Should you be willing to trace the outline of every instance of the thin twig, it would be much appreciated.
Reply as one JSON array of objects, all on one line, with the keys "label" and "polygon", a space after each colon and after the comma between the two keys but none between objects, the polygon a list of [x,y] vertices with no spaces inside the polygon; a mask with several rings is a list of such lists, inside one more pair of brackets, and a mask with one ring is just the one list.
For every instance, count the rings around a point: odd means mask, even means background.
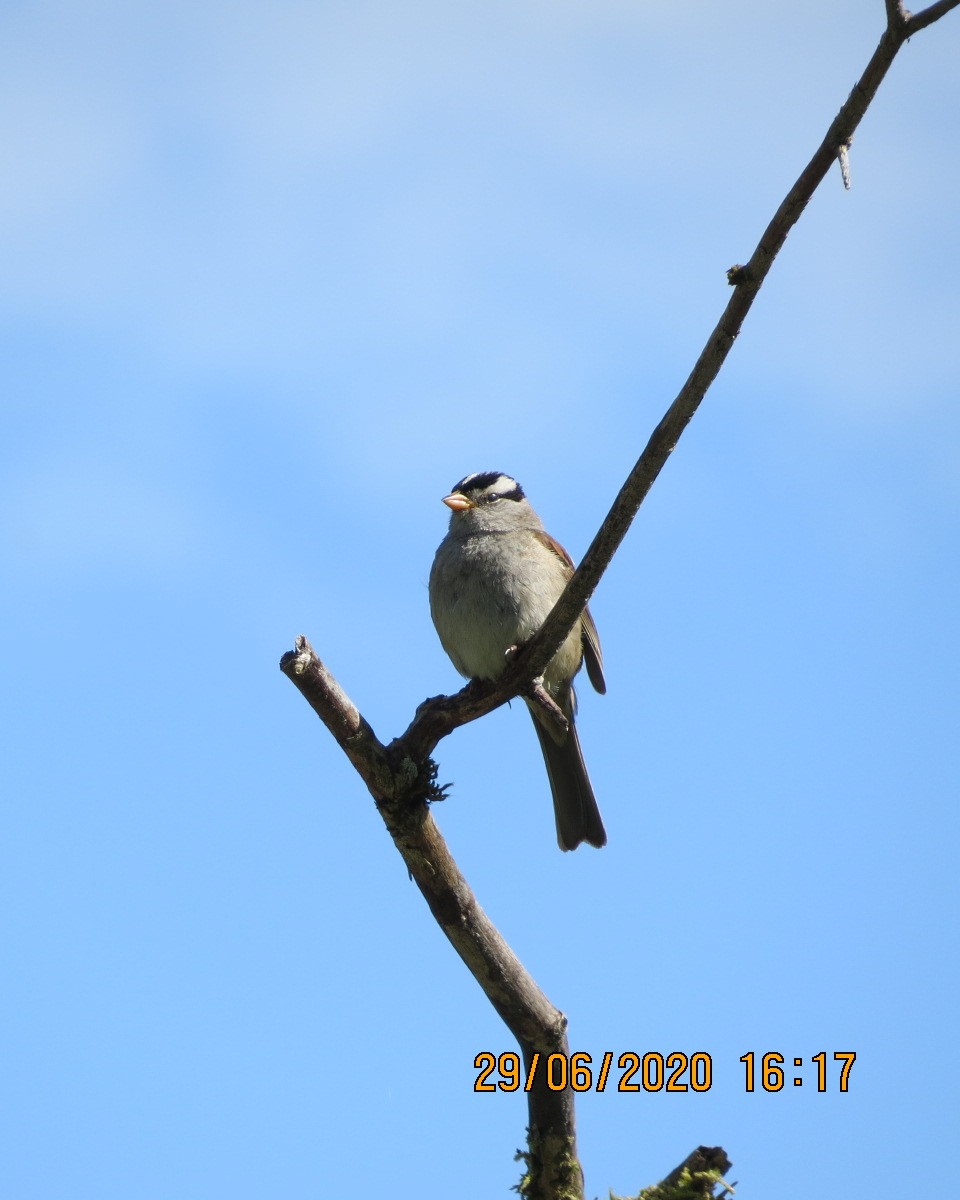
[{"label": "thin twig", "polygon": [[960,4],[960,0],[939,0],[917,13],[909,14],[906,24],[906,37],[908,38],[938,20],[951,10],[955,8]]},{"label": "thin twig", "polygon": [[561,709],[547,691],[541,680],[536,680],[531,684],[523,689],[523,695],[537,707],[539,715],[539,719],[543,720],[550,735],[557,744],[562,745],[566,739],[569,732],[569,722]]}]

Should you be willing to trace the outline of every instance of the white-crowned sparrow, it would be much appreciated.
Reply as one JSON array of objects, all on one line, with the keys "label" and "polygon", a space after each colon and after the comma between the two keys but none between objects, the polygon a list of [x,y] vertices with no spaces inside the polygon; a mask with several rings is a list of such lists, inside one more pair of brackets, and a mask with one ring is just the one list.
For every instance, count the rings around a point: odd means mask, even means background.
[{"label": "white-crowned sparrow", "polygon": [[[429,582],[431,614],[442,644],[457,670],[467,678],[494,679],[505,669],[510,651],[523,645],[538,631],[575,570],[569,554],[547,533],[516,480],[499,472],[491,471],[467,475],[442,500],[452,511],[448,533],[436,551]],[[553,797],[558,842],[562,850],[572,850],[584,841],[600,848],[606,843],[606,835],[583,759],[574,721],[576,700],[572,681],[585,659],[589,678],[596,691],[605,693],[600,644],[590,610],[586,611],[544,671],[544,685],[570,723],[566,737],[528,702],[544,758]]]}]

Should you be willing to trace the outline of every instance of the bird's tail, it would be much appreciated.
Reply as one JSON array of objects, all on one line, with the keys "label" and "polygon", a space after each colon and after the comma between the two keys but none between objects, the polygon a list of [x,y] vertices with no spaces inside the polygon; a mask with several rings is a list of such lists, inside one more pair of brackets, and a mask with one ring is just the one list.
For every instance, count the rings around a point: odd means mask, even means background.
[{"label": "bird's tail", "polygon": [[584,761],[572,713],[568,714],[569,730],[563,742],[559,744],[531,710],[547,771],[553,798],[558,844],[563,851],[573,850],[584,841],[599,849],[606,844],[607,837]]}]

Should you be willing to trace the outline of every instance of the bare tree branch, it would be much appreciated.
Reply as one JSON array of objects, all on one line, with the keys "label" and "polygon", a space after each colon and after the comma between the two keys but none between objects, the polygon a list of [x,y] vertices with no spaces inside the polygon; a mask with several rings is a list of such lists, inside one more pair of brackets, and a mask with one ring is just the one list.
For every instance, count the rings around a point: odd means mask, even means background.
[{"label": "bare tree branch", "polygon": [[[433,822],[427,802],[443,798],[435,783],[436,766],[429,757],[439,740],[455,728],[486,713],[520,692],[537,697],[536,682],[582,612],[645,498],[728,355],[757,294],[787,236],[836,158],[847,154],[854,133],[899,49],[908,37],[931,24],[960,4],[960,0],[941,0],[916,14],[909,14],[899,0],[885,0],[887,27],[868,65],[818,147],[770,221],[748,262],[727,272],[734,292],[684,385],[651,436],[567,588],[537,635],[512,658],[503,676],[493,684],[472,682],[454,696],[442,696],[423,702],[405,733],[385,747],[302,636],[280,664],[326,725],[365,782],[408,869],[442,929],[522,1048],[528,1071],[536,1061],[535,1054],[568,1053],[565,1018],[542,993],[476,901]],[[523,1194],[527,1197],[583,1197],[583,1185],[576,1154],[573,1091],[551,1091],[543,1069],[532,1073],[528,1101],[530,1127]],[[663,1194],[694,1167],[723,1172],[729,1164],[722,1149],[698,1149],[654,1191]]]},{"label": "bare tree branch", "polygon": [[735,290],[688,378],[652,436],[624,484],[570,583],[536,636],[519,653],[497,685],[518,684],[520,678],[540,674],[575,623],[626,534],[640,506],[727,357],[758,292],[784,242],[843,147],[847,147],[897,53],[907,37],[956,7],[960,0],[942,0],[908,19],[902,19],[899,6],[887,0],[888,25],[869,63],[814,154],[784,198],[764,232],[747,264],[731,268],[728,278]]},{"label": "bare tree branch", "polygon": [[280,667],[302,693],[350,759],[372,795],[401,856],[441,928],[523,1050],[526,1075],[540,1058],[527,1092],[529,1125],[535,1133],[538,1179],[561,1181],[564,1190],[542,1194],[582,1196],[582,1181],[576,1151],[573,1091],[552,1091],[547,1082],[546,1061],[554,1052],[569,1058],[565,1016],[550,1003],[478,903],[454,861],[424,801],[443,798],[432,782],[432,769],[413,763],[401,746],[384,747],[304,637],[299,636],[294,650],[282,657]]},{"label": "bare tree branch", "polygon": [[822,141],[771,219],[747,264],[730,268],[728,279],[735,289],[686,382],[665,414],[619,492],[575,574],[540,630],[513,658],[503,675],[495,683],[471,684],[453,697],[440,697],[421,706],[415,719],[401,738],[415,758],[431,753],[437,742],[451,730],[494,709],[522,691],[525,682],[540,675],[575,624],[623,540],[642,503],[729,354],[757,294],[785,240],[840,152],[847,156],[854,133],[905,39],[959,5],[960,0],[942,0],[917,14],[908,15],[896,0],[886,0],[888,23],[873,56]]},{"label": "bare tree branch", "polygon": [[887,17],[887,22],[888,28],[893,28],[906,23],[908,14],[901,0],[884,0]]},{"label": "bare tree branch", "polygon": [[914,14],[905,13],[906,19],[906,29],[905,36],[908,38],[938,20],[951,10],[960,4],[960,0],[937,0],[939,1]]}]

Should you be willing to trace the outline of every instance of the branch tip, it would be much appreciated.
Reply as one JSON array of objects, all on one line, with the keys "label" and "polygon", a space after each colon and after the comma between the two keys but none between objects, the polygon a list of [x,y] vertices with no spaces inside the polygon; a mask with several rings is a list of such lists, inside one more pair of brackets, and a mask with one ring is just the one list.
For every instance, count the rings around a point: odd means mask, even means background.
[{"label": "branch tip", "polygon": [[910,15],[903,5],[902,0],[885,0],[885,7],[887,19],[887,28],[892,31],[902,29],[908,22]]}]

